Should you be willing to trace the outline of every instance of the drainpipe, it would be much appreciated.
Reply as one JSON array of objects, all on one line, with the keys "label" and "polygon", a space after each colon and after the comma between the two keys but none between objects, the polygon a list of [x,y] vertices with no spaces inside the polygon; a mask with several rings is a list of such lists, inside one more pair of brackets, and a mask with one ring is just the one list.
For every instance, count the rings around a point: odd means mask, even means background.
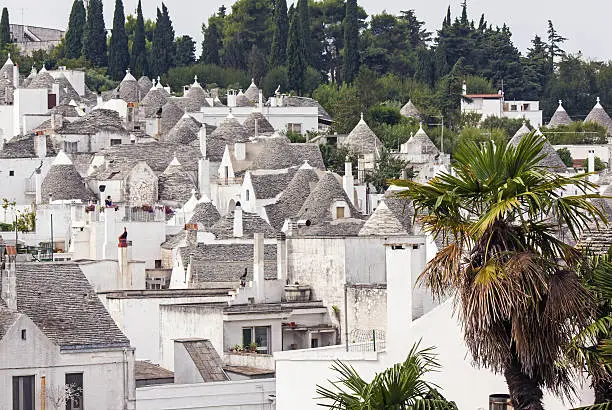
[{"label": "drainpipe", "polygon": [[348,284],[345,283],[344,288],[344,311],[345,321],[344,319],[345,325],[345,343],[347,353],[349,350],[349,346],[348,335],[349,335],[348,328],[348,314],[347,308],[348,310],[347,294],[347,290]]}]

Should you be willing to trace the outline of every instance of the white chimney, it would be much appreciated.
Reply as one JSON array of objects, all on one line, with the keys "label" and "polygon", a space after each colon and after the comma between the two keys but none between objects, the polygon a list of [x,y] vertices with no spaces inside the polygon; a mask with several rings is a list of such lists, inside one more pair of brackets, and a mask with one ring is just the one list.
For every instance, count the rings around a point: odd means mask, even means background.
[{"label": "white chimney", "polygon": [[246,158],[246,143],[242,142],[239,142],[234,144],[234,154],[236,158],[236,160],[240,161],[244,161]]},{"label": "white chimney", "polygon": [[255,233],[254,236],[253,263],[253,279],[256,296],[255,298],[257,303],[265,303],[265,287],[264,264],[264,235],[261,233]]},{"label": "white chimney", "polygon": [[[119,277],[117,281],[117,289],[121,290],[124,289],[132,289],[133,285],[133,280],[131,272],[129,268],[129,263],[131,259],[132,247],[128,240],[125,244],[120,241],[118,245],[118,255],[119,273]],[[111,213],[112,209],[107,209],[107,212]]]},{"label": "white chimney", "polygon": [[97,97],[97,106],[102,106],[103,104],[103,99],[102,94],[98,94]]},{"label": "white chimney", "polygon": [[16,255],[7,255],[3,256],[6,258],[5,263],[5,269],[1,271],[2,281],[2,289],[1,296],[10,310],[15,311],[17,310],[17,298],[16,275]]},{"label": "white chimney", "polygon": [[13,68],[13,80],[12,82],[14,87],[17,88],[18,88],[20,84],[19,67],[18,65],[14,65]]},{"label": "white chimney", "polygon": [[281,232],[277,234],[277,280],[284,284],[287,279],[287,257],[286,252],[287,250],[286,235]]},{"label": "white chimney", "polygon": [[228,90],[227,93],[227,106],[230,107],[236,107],[236,92],[233,90]]},{"label": "white chimney", "polygon": [[234,212],[233,227],[233,236],[238,238],[243,237],[243,216],[241,207],[239,202],[237,202],[236,205]]},{"label": "white chimney", "polygon": [[36,154],[38,158],[45,158],[47,155],[47,150],[46,135],[42,135],[36,134],[34,137],[34,149]]},{"label": "white chimney", "polygon": [[263,91],[261,90],[259,90],[259,92],[258,99],[259,97],[258,104],[259,112],[263,112]]},{"label": "white chimney", "polygon": [[462,95],[467,95],[467,85],[466,81],[463,81],[462,86]]},{"label": "white chimney", "polygon": [[387,288],[387,316],[386,339],[386,350],[390,360],[405,360],[406,346],[405,342],[408,338],[410,330],[410,325],[405,322],[412,322],[412,300],[413,290],[412,279],[413,273],[407,271],[412,264],[412,244],[390,244],[386,246],[386,266]]},{"label": "white chimney", "polygon": [[595,151],[593,150],[589,150],[588,153],[588,161],[587,166],[588,164],[588,170],[587,168],[588,173],[592,173],[595,172]]},{"label": "white chimney", "polygon": [[354,180],[352,172],[352,164],[347,156],[346,158],[345,167],[345,172],[343,178],[343,187],[350,201],[355,205]]},{"label": "white chimney", "polygon": [[205,195],[206,197],[210,198],[210,161],[203,158],[198,161],[198,184],[201,195]]},{"label": "white chimney", "polygon": [[198,133],[198,134],[200,149],[201,153],[204,158],[206,158],[206,145],[207,135],[206,126],[207,125],[203,124]]}]

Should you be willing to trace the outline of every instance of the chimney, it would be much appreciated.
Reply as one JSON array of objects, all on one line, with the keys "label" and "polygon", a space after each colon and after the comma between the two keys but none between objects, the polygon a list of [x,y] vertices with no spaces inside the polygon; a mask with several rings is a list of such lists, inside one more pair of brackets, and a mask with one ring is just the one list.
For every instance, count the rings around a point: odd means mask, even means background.
[{"label": "chimney", "polygon": [[198,160],[198,184],[201,195],[205,195],[206,197],[210,198],[210,161],[204,158]]},{"label": "chimney", "polygon": [[391,360],[402,360],[405,356],[406,342],[410,325],[404,326],[407,322],[412,322],[412,303],[413,287],[412,280],[413,272],[407,274],[406,270],[412,266],[412,244],[401,243],[403,244],[390,244],[386,245],[386,266],[387,288],[387,312],[386,345],[387,353]]},{"label": "chimney", "polygon": [[466,81],[463,81],[462,86],[462,95],[467,95],[467,85]]},{"label": "chimney", "polygon": [[102,106],[103,104],[103,99],[102,94],[98,94],[97,97],[97,106]]},{"label": "chimney", "polygon": [[60,113],[55,113],[51,114],[51,129],[55,131],[61,129],[63,126],[63,115]]},{"label": "chimney", "polygon": [[595,172],[595,154],[594,150],[589,150],[588,152],[587,163],[588,167],[587,168],[588,173],[592,173]]},{"label": "chimney", "polygon": [[38,158],[45,158],[47,155],[47,150],[46,135],[42,134],[36,134],[34,137],[34,149],[36,154]]},{"label": "chimney", "polygon": [[234,154],[236,158],[236,160],[241,161],[245,160],[246,158],[246,143],[242,142],[236,142],[234,146]]},{"label": "chimney", "polygon": [[1,260],[3,257],[4,264],[4,268],[1,273],[2,277],[2,289],[1,296],[10,310],[15,311],[17,310],[17,299],[16,276],[16,247],[5,247],[5,255],[0,255]]},{"label": "chimney", "polygon": [[[119,239],[118,246],[118,255],[119,273],[119,277],[117,281],[117,289],[123,290],[124,289],[132,289],[133,285],[133,281],[130,269],[129,268],[129,262],[132,258],[131,257],[132,247],[130,241],[126,239]],[[110,213],[111,209],[106,210]]]},{"label": "chimney", "polygon": [[235,90],[228,90],[227,93],[227,106],[231,108],[232,107],[236,107],[236,97],[237,95]]},{"label": "chimney", "polygon": [[257,303],[265,303],[265,287],[264,264],[264,237],[263,233],[255,233],[254,236],[253,263],[253,279],[256,295],[255,299]]},{"label": "chimney", "polygon": [[206,153],[206,145],[207,135],[206,124],[203,124],[198,133],[198,136],[200,148],[201,153],[203,158],[206,158],[207,154]]},{"label": "chimney", "polygon": [[287,257],[286,253],[287,249],[286,236],[282,231],[277,234],[277,278],[281,283],[285,283],[287,280]]},{"label": "chimney", "polygon": [[18,88],[20,84],[19,67],[19,66],[15,64],[13,67],[13,78],[12,82],[14,87],[17,88]]},{"label": "chimney", "polygon": [[263,91],[261,90],[259,90],[258,100],[258,104],[259,112],[263,112]]},{"label": "chimney", "polygon": [[243,237],[243,215],[241,207],[240,202],[237,202],[236,205],[234,212],[233,227],[233,236],[239,238]]},{"label": "chimney", "polygon": [[345,172],[343,178],[342,177],[343,183],[343,187],[350,201],[355,205],[354,200],[355,195],[354,190],[354,180],[352,172],[352,164],[347,156],[345,160]]}]

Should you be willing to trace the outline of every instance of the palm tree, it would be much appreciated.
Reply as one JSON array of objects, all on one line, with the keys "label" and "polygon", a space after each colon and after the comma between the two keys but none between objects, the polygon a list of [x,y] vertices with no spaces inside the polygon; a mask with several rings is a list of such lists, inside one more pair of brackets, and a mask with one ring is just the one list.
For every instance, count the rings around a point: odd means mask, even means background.
[{"label": "palm tree", "polygon": [[[576,272],[581,253],[561,239],[566,235],[574,237],[591,222],[605,220],[604,214],[589,200],[601,196],[589,193],[595,189],[584,174],[565,176],[554,174],[539,166],[545,141],[532,133],[524,137],[517,146],[487,142],[481,145],[469,141],[460,145],[454,153],[454,174],[443,174],[424,184],[406,181],[402,184],[410,188],[401,194],[412,201],[425,230],[447,243],[428,264],[420,278],[437,297],[455,296],[466,344],[476,365],[488,368],[505,376],[514,408],[518,410],[542,410],[542,388],[547,388],[559,396],[574,393],[572,380],[575,373],[570,366],[558,366],[565,358],[566,350],[577,330],[587,326],[592,310],[592,300]],[[560,196],[561,192],[571,187],[580,190],[580,195]]]},{"label": "palm tree", "polygon": [[597,305],[596,314],[592,323],[578,333],[571,342],[568,351],[568,355],[572,363],[589,374],[595,394],[595,404],[612,403],[612,255],[612,251],[602,255],[592,254],[587,248],[587,253],[580,270],[582,280],[585,286],[594,297]]},{"label": "palm tree", "polygon": [[337,360],[331,368],[339,374],[339,379],[335,381],[329,381],[335,389],[328,388],[317,385],[317,394],[326,402],[318,405],[331,409],[340,410],[377,410],[381,409],[390,410],[456,410],[457,406],[453,402],[449,402],[437,391],[435,386],[424,381],[423,377],[429,372],[438,370],[441,366],[436,362],[432,347],[420,350],[417,342],[412,348],[404,362],[396,364],[392,367],[376,375],[370,383],[364,381],[353,368]]}]

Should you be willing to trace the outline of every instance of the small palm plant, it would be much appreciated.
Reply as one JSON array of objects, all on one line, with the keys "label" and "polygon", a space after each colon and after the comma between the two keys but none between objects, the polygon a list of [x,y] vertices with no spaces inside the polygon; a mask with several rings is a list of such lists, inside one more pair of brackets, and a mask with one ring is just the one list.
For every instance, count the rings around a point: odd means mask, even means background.
[{"label": "small palm plant", "polygon": [[435,358],[432,347],[420,350],[418,342],[412,348],[404,362],[396,364],[392,367],[376,375],[370,383],[366,382],[352,367],[339,361],[335,362],[332,368],[340,376],[336,381],[329,381],[334,388],[329,388],[317,385],[317,393],[324,402],[320,406],[336,410],[429,410],[456,410],[457,406],[452,402],[447,401],[437,390],[436,386],[425,381],[424,377],[428,372],[437,371],[440,367]]}]

